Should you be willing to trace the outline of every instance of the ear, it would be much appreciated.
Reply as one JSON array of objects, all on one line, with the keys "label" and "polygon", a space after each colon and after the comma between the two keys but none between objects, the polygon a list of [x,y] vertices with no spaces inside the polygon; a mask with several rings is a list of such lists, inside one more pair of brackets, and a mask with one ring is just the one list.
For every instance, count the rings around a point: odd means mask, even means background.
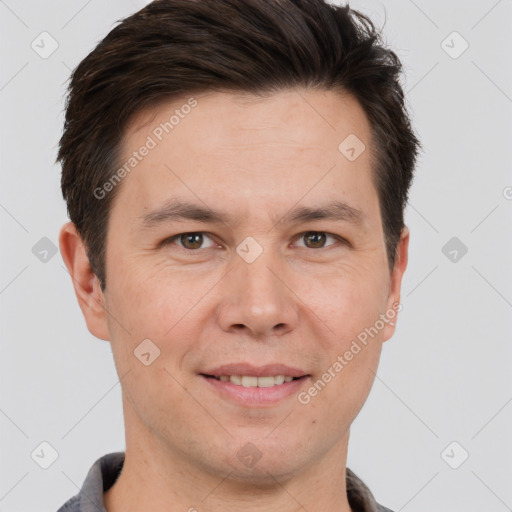
[{"label": "ear", "polygon": [[105,307],[105,298],[100,286],[99,280],[92,270],[83,242],[77,231],[75,226],[72,222],[68,222],[61,229],[59,239],[60,251],[65,264],[72,279],[73,284],[78,302],[84,316],[89,331],[98,338],[108,341],[110,338],[108,330],[107,315]]},{"label": "ear", "polygon": [[408,228],[404,227],[397,245],[395,255],[394,267],[391,273],[390,283],[387,304],[386,316],[387,318],[385,327],[383,333],[383,341],[387,341],[394,334],[399,311],[403,308],[400,302],[401,285],[403,276],[407,266],[408,258],[409,234]]}]

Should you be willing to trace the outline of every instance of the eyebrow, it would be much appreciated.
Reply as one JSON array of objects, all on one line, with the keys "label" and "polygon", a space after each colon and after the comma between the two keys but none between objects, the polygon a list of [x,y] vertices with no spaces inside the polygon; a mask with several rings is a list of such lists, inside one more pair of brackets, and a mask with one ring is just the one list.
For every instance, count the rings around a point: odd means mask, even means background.
[{"label": "eyebrow", "polygon": [[[202,205],[180,201],[172,199],[159,208],[139,217],[143,229],[152,228],[164,224],[186,220],[190,220],[212,224],[233,224],[234,217],[210,209]],[[295,207],[279,219],[272,215],[271,220],[275,223],[289,224],[321,220],[330,220],[346,222],[356,225],[363,224],[365,217],[362,211],[341,201],[335,201],[318,207]]]}]

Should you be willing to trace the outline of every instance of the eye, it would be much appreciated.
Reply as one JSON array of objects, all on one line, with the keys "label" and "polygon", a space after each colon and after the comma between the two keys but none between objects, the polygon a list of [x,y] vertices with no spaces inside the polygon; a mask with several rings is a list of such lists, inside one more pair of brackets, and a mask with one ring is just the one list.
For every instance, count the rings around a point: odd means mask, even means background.
[{"label": "eye", "polygon": [[213,241],[209,236],[202,232],[193,232],[189,233],[184,233],[173,236],[167,239],[163,243],[163,245],[166,245],[174,243],[178,243],[179,246],[187,250],[196,250],[201,249],[205,238],[210,240],[213,244],[209,246],[212,247],[216,245]]},{"label": "eye", "polygon": [[[300,235],[300,238],[297,240],[304,240],[305,242],[304,247],[311,249],[320,249],[326,247],[325,243],[328,237],[335,240],[343,241],[340,237],[323,232],[312,231],[308,231]],[[328,245],[333,245],[332,243]]]},{"label": "eye", "polygon": [[[204,232],[190,232],[188,233],[183,233],[172,236],[162,242],[162,245],[176,244],[183,249],[190,251],[197,251],[201,249],[205,249],[219,246]],[[336,240],[342,243],[348,243],[340,237],[324,232],[312,231],[308,231],[301,234],[297,240],[304,240],[305,243],[300,246],[310,249],[321,249],[335,244]],[[210,240],[210,245],[206,247],[202,247],[205,240]],[[327,244],[326,242],[329,238],[335,241],[333,243]]]}]

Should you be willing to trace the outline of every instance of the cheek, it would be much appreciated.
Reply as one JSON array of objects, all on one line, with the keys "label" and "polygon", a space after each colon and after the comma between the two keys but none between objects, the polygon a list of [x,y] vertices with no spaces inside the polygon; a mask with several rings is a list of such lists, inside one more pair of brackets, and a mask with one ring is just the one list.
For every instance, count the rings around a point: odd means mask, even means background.
[{"label": "cheek", "polygon": [[367,273],[344,273],[342,277],[324,283],[321,291],[315,292],[315,313],[329,329],[330,335],[319,340],[326,355],[324,371],[312,394],[318,393],[318,403],[325,399],[327,410],[338,410],[348,417],[355,416],[364,402],[371,388],[377,368],[382,346],[383,330],[384,323],[379,319],[386,310],[387,287],[386,274],[368,271]]},{"label": "cheek", "polygon": [[135,338],[144,337],[159,339],[174,326],[177,321],[200,299],[200,285],[190,287],[191,281],[184,278],[183,273],[167,271],[165,279],[161,279],[164,272],[159,262],[152,263],[142,262],[138,258],[133,258],[129,261],[120,258],[119,263],[109,274],[110,282],[110,306],[114,315],[115,313]]},{"label": "cheek", "polygon": [[[168,275],[163,280],[161,268],[157,265],[153,265],[148,270],[121,271],[121,267],[111,274],[111,291],[108,296],[109,326],[115,359],[120,373],[124,373],[130,369],[134,369],[139,373],[141,364],[134,354],[143,340],[150,340],[158,348],[153,350],[160,355],[150,367],[165,366],[172,372],[182,366],[184,358],[197,339],[198,331],[205,321],[208,290],[218,281],[218,276],[212,275],[206,277],[188,276],[185,272],[167,271]],[[146,375],[140,375],[140,379],[145,379]],[[164,380],[170,377],[164,374]]]},{"label": "cheek", "polygon": [[332,424],[334,432],[339,428],[349,428],[350,424],[357,415],[368,396],[375,378],[382,346],[382,332],[368,331],[375,323],[375,316],[368,314],[366,309],[362,307],[363,313],[355,313],[354,305],[348,304],[338,318],[338,322],[333,322],[331,328],[337,335],[324,342],[322,349],[325,354],[323,367],[320,374],[314,376],[310,386],[302,395],[298,397],[301,404],[316,405],[319,413],[325,413],[328,417],[328,423]]},{"label": "cheek", "polygon": [[374,269],[367,269],[362,272],[344,272],[325,280],[319,285],[309,291],[311,297],[314,297],[315,308],[318,316],[330,329],[334,336],[333,344],[336,348],[341,349],[367,327],[374,325],[380,314],[385,312],[387,304],[387,284],[385,272],[378,272]]},{"label": "cheek", "polygon": [[338,421],[343,421],[347,420],[351,423],[358,414],[369,394],[375,378],[375,373],[377,370],[381,344],[375,342],[374,345],[365,347],[361,346],[361,351],[353,356],[350,362],[346,360],[345,351],[343,358],[346,362],[343,366],[339,373],[334,372],[335,376],[328,385],[330,387],[325,389],[325,409],[330,411],[334,415],[338,414]]}]

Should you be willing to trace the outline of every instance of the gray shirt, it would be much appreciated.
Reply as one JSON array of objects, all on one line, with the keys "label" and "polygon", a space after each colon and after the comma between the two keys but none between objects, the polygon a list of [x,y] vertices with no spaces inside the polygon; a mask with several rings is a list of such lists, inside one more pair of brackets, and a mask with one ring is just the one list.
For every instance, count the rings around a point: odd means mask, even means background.
[{"label": "gray shirt", "polygon": [[[97,460],[90,469],[79,493],[64,504],[57,512],[106,512],[103,497],[103,493],[113,486],[122,469],[126,452],[116,452],[105,455]],[[353,512],[393,512],[388,509],[377,504],[369,489],[351,470],[347,468],[346,475],[346,481],[348,501]]]}]

